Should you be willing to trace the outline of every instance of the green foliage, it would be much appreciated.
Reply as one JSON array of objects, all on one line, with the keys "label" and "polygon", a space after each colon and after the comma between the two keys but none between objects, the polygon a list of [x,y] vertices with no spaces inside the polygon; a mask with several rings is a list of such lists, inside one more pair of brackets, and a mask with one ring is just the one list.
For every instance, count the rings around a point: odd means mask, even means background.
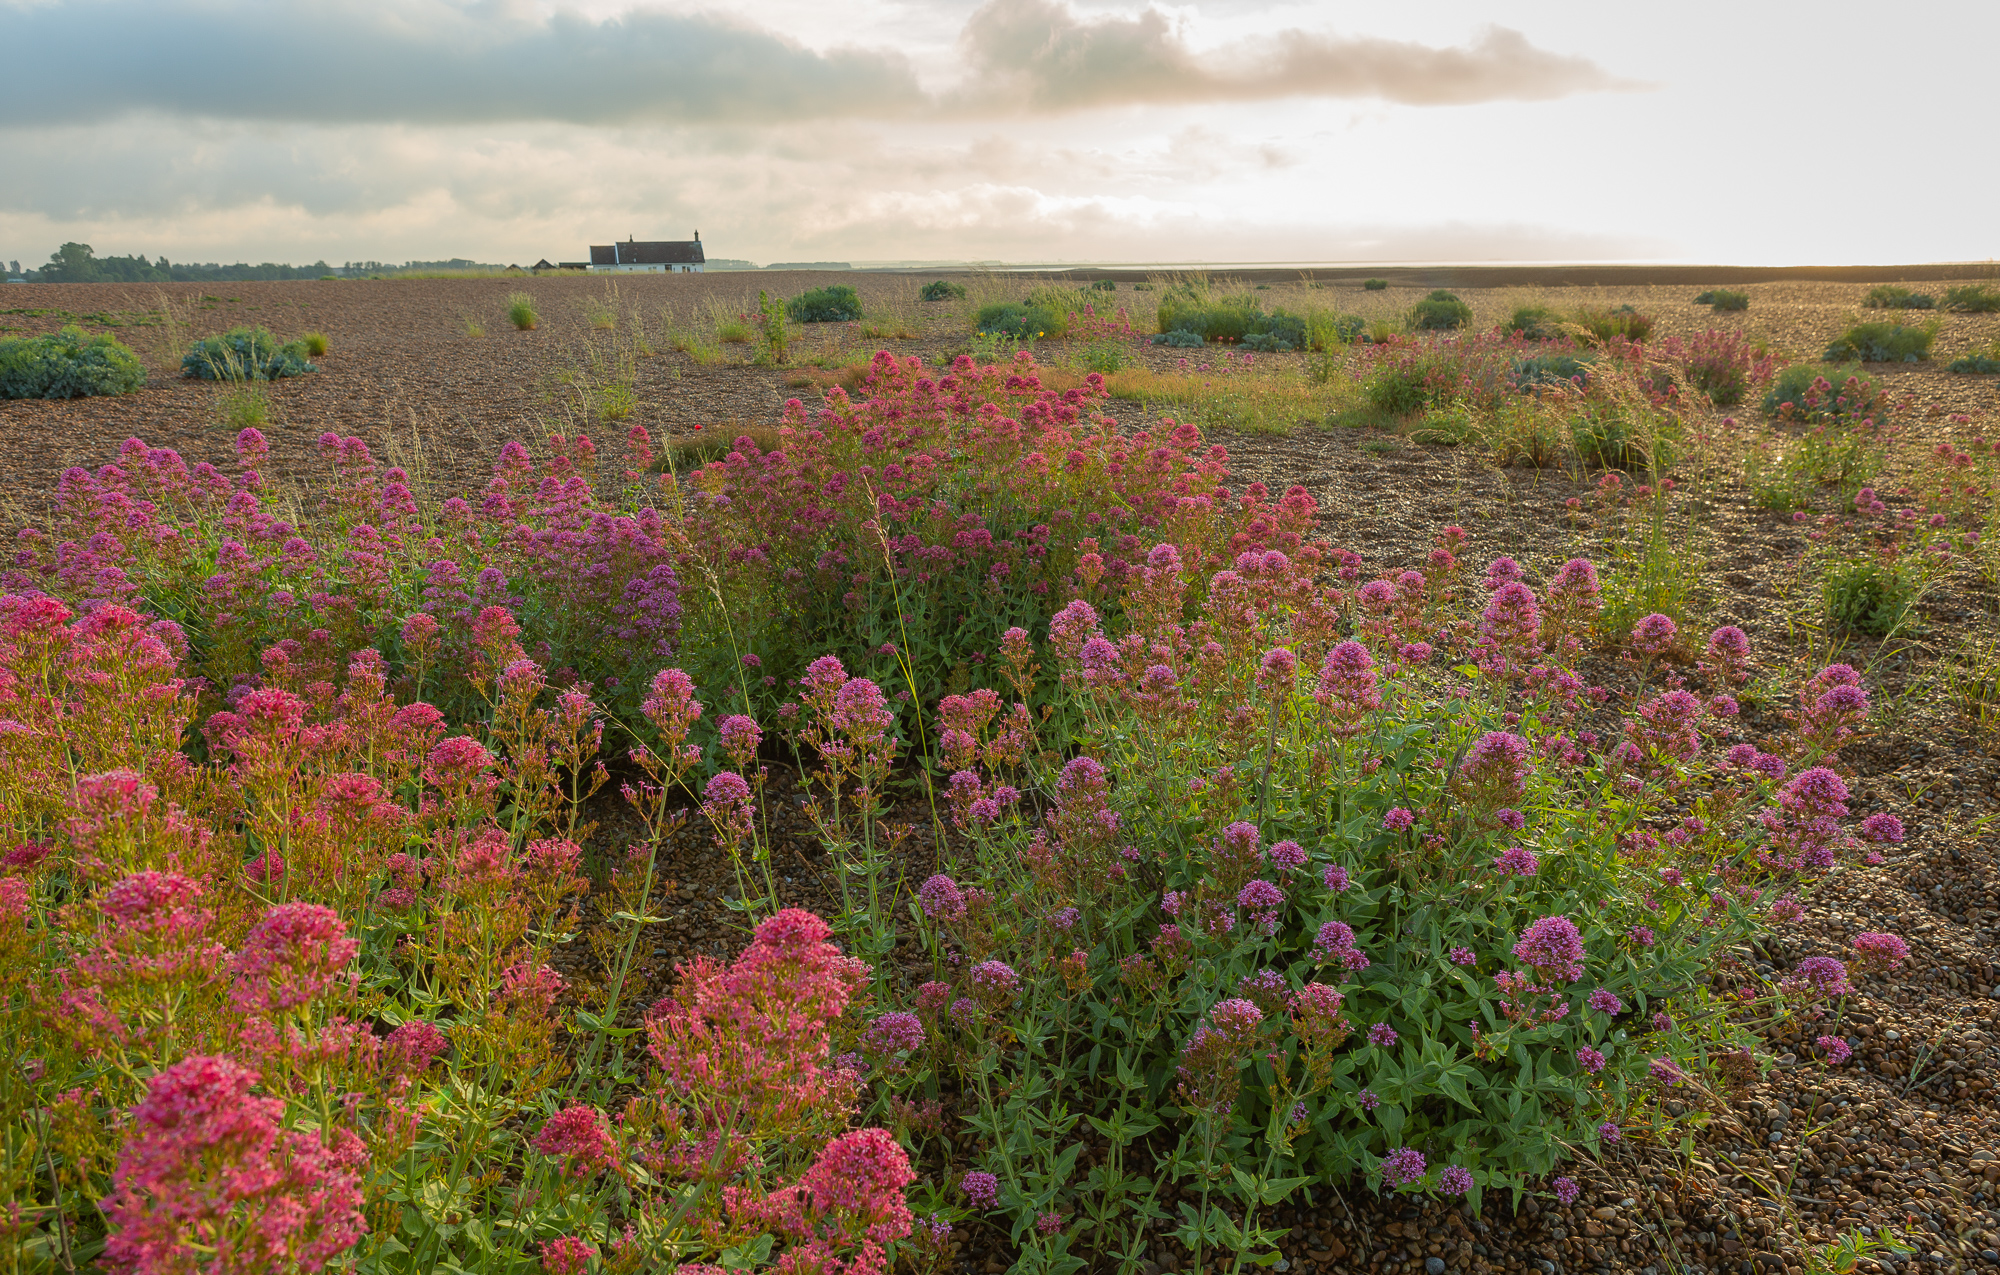
[{"label": "green foliage", "polygon": [[1140,282],[1132,285],[1135,292],[1151,292],[1155,290],[1154,284],[1148,282]]},{"label": "green foliage", "polygon": [[334,277],[323,260],[303,267],[275,263],[222,265],[217,263],[175,265],[162,256],[150,262],[144,255],[98,258],[89,244],[69,242],[56,251],[35,276],[42,283],[120,282],[124,283],[244,281],[249,280],[297,280]]},{"label": "green foliage", "polygon": [[1607,343],[1617,337],[1634,342],[1644,342],[1650,337],[1655,325],[1654,320],[1628,304],[1614,309],[1592,308],[1581,309],[1573,316],[1576,324],[1584,328],[1591,338],[1599,343]]},{"label": "green foliage", "polygon": [[1319,311],[1308,315],[1306,321],[1306,344],[1309,349],[1325,351],[1366,339],[1367,320],[1358,315]]},{"label": "green foliage", "polygon": [[919,296],[922,301],[929,302],[946,300],[963,299],[966,295],[966,289],[963,284],[947,280],[935,280],[924,285],[920,290]]},{"label": "green foliage", "polygon": [[67,326],[56,333],[37,337],[0,340],[0,399],[56,399],[128,393],[143,386],[146,379],[145,369],[133,351],[107,334],[86,336],[78,326]]},{"label": "green foliage", "polygon": [[1695,299],[1695,304],[1712,306],[1717,312],[1737,312],[1748,310],[1750,299],[1748,293],[1724,289],[1717,289],[1701,293]]},{"label": "green foliage", "polygon": [[1372,278],[1364,281],[1363,286],[1365,291],[1386,291],[1390,285],[1386,279]]},{"label": "green foliage", "polygon": [[323,333],[315,331],[306,333],[299,339],[307,356],[314,358],[322,357],[329,351],[329,338]]},{"label": "green foliage", "polygon": [[1596,360],[1592,354],[1543,354],[1521,359],[1513,364],[1511,377],[1516,386],[1524,389],[1551,384],[1586,384],[1591,376]]},{"label": "green foliage", "polygon": [[270,422],[270,399],[261,382],[241,381],[226,389],[219,395],[216,403],[217,415],[221,424],[232,433],[237,433],[246,428],[261,428]]},{"label": "green foliage", "polygon": [[740,319],[724,319],[716,325],[717,339],[726,344],[741,344],[749,342],[755,333],[749,323]]},{"label": "green foliage", "polygon": [[1472,319],[1472,308],[1450,291],[1436,289],[1412,309],[1409,320],[1412,329],[1427,331],[1455,330],[1468,326]]},{"label": "green foliage", "polygon": [[1115,292],[1117,288],[1116,282],[1109,279],[1100,279],[1089,285],[1091,291],[1104,292]]},{"label": "green foliage", "polygon": [[1936,304],[1936,298],[1930,294],[1918,293],[1897,285],[1883,284],[1872,288],[1866,295],[1863,301],[1864,308],[1877,309],[1904,309],[1931,310]]},{"label": "green foliage", "polygon": [[518,330],[526,331],[535,329],[540,322],[532,297],[525,293],[512,293],[507,298],[507,313],[510,323]]},{"label": "green foliage", "polygon": [[1238,341],[1258,327],[1258,320],[1263,318],[1260,300],[1250,294],[1217,295],[1198,285],[1177,285],[1168,290],[1158,306],[1158,326],[1162,332],[1186,329],[1208,341]]},{"label": "green foliage", "polygon": [[1993,354],[1977,353],[1960,357],[1949,364],[1947,370],[1952,373],[1981,375],[2000,374],[2000,350]]},{"label": "green foliage", "polygon": [[1826,348],[1823,358],[1830,361],[1894,362],[1913,363],[1927,360],[1938,329],[1937,324],[1907,325],[1898,322],[1876,321],[1853,325]]},{"label": "green foliage", "polygon": [[1435,395],[1424,367],[1399,365],[1380,368],[1364,384],[1364,402],[1376,411],[1400,417],[1411,416],[1432,405]]},{"label": "green foliage", "polygon": [[1505,330],[1510,333],[1517,333],[1526,340],[1543,341],[1560,339],[1562,335],[1557,317],[1552,311],[1545,307],[1534,305],[1524,305],[1516,308],[1508,319]]},{"label": "green foliage", "polygon": [[1827,620],[1836,625],[1868,636],[1885,637],[1902,629],[1909,620],[1921,589],[1916,575],[1899,563],[1870,558],[1856,561],[1839,562],[1831,566],[1821,582]]},{"label": "green foliage", "polygon": [[1568,419],[1571,446],[1580,462],[1587,466],[1646,474],[1667,471],[1677,454],[1680,435],[1677,419],[1627,399],[1584,402]]},{"label": "green foliage", "polygon": [[1019,340],[1059,337],[1066,331],[1066,319],[1046,305],[1015,302],[987,304],[976,313],[974,324],[976,333],[986,336],[996,336]]},{"label": "green foliage", "polygon": [[1941,306],[1945,310],[1963,313],[2000,313],[2000,291],[1981,284],[1953,286],[1945,294]]},{"label": "green foliage", "polygon": [[759,324],[763,340],[759,360],[772,365],[782,365],[788,357],[790,335],[787,323],[787,306],[777,298],[760,289],[759,294]]},{"label": "green foliage", "polygon": [[305,356],[303,342],[281,344],[264,328],[236,327],[222,334],[198,340],[182,360],[183,375],[208,380],[271,380],[300,375],[315,370]]},{"label": "green foliage", "polygon": [[832,284],[805,292],[791,299],[786,306],[786,312],[794,322],[808,323],[857,321],[862,318],[863,312],[858,294],[852,286],[843,284]]},{"label": "green foliage", "polygon": [[1818,364],[1795,364],[1781,372],[1763,398],[1761,406],[1765,413],[1805,422],[1832,420],[1854,421],[1872,415],[1886,403],[1886,394],[1859,378],[1859,365],[1834,366]]},{"label": "green foliage", "polygon": [[1137,360],[1122,341],[1111,340],[1091,342],[1074,355],[1074,363],[1086,370],[1108,375],[1133,365]]},{"label": "green foliage", "polygon": [[1151,338],[1151,344],[1175,348],[1200,348],[1204,343],[1202,337],[1196,333],[1185,329],[1177,329],[1161,333]]}]

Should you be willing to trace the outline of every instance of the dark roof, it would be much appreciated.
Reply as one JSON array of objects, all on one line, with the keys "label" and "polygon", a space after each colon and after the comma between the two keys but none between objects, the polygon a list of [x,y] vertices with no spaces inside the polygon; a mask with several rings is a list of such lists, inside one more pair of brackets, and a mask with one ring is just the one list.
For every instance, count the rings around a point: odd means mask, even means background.
[{"label": "dark roof", "polygon": [[532,269],[538,270],[553,269],[557,268],[544,257],[536,262]]},{"label": "dark roof", "polygon": [[627,241],[609,245],[592,245],[590,249],[592,266],[606,266],[620,264],[653,265],[682,264],[700,264],[706,262],[701,241]]}]

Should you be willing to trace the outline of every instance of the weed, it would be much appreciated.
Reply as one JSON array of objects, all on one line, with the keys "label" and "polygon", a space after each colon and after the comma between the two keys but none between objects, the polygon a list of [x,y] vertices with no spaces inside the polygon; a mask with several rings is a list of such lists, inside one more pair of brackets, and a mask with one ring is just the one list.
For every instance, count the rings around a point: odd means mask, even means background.
[{"label": "weed", "polygon": [[1393,454],[1404,450],[1402,444],[1391,437],[1378,437],[1364,440],[1360,445],[1360,449],[1365,452],[1376,455],[1382,455]]},{"label": "weed", "polygon": [[782,365],[788,360],[790,337],[788,326],[788,307],[761,289],[759,295],[759,323],[763,337],[760,361],[773,365]]},{"label": "weed", "polygon": [[300,339],[306,353],[309,357],[316,358],[325,356],[329,348],[329,338],[321,332],[306,332]]},{"label": "weed", "polygon": [[1982,375],[2000,374],[2000,345],[1996,345],[1991,352],[1978,352],[1966,355],[1952,361],[1947,368],[1949,372],[1959,374]]},{"label": "weed", "polygon": [[1941,309],[1963,313],[2000,313],[2000,289],[1994,289],[1982,284],[1952,286],[1946,292],[1941,304]]},{"label": "weed", "polygon": [[863,310],[858,294],[852,286],[843,284],[832,284],[803,293],[786,303],[786,313],[796,323],[812,323],[856,321],[862,318]]},{"label": "weed", "polygon": [[1935,322],[1918,325],[1906,325],[1899,322],[1877,321],[1853,325],[1828,346],[1822,358],[1831,361],[1892,362],[1913,363],[1927,360],[1939,327]]},{"label": "weed", "polygon": [[539,324],[539,318],[532,297],[526,293],[512,293],[506,299],[508,320],[518,330],[524,331],[536,329]]},{"label": "weed", "polygon": [[1824,576],[1821,589],[1828,621],[1851,631],[1876,637],[1886,637],[1902,630],[1911,616],[1921,588],[1913,573],[1898,563],[1872,559],[1835,564]]},{"label": "weed", "polygon": [[1629,305],[1613,309],[1599,308],[1585,308],[1575,312],[1574,321],[1595,343],[1606,344],[1617,338],[1641,344],[1648,340],[1655,326],[1655,320]]},{"label": "weed", "polygon": [[1101,279],[1091,283],[1089,287],[1091,291],[1104,292],[1114,292],[1118,289],[1116,282],[1109,279]]},{"label": "weed", "polygon": [[1409,320],[1411,329],[1422,331],[1445,331],[1463,328],[1470,324],[1473,312],[1470,306],[1450,291],[1436,290],[1430,293],[1411,310]]},{"label": "weed", "polygon": [[261,383],[247,380],[237,380],[217,396],[216,405],[220,425],[234,433],[251,428],[260,428],[268,424],[270,419],[270,402],[267,391]]},{"label": "weed", "polygon": [[637,397],[633,386],[628,383],[615,382],[600,387],[598,394],[598,417],[604,421],[618,421],[628,418],[637,407]]},{"label": "weed", "polygon": [[1722,289],[1717,289],[1701,293],[1695,299],[1695,304],[1711,306],[1716,312],[1740,312],[1749,309],[1750,296],[1745,292]]},{"label": "weed", "polygon": [[965,299],[966,289],[963,284],[946,280],[936,280],[924,285],[919,291],[920,300],[927,302],[960,299]]},{"label": "weed", "polygon": [[617,322],[617,313],[610,300],[596,297],[585,297],[581,303],[587,324],[592,330],[603,331],[615,330]]},{"label": "weed", "polygon": [[1137,282],[1132,285],[1134,292],[1151,292],[1155,290],[1155,286],[1149,282]]},{"label": "weed", "polygon": [[1534,355],[1516,361],[1511,368],[1511,378],[1516,386],[1523,389],[1555,384],[1564,384],[1581,387],[1587,384],[1596,361],[1595,356],[1586,353]]},{"label": "weed", "polygon": [[[1689,385],[1705,394],[1713,405],[1724,408],[1741,403],[1752,388],[1768,383],[1774,375],[1776,358],[1736,330],[1714,329],[1700,333],[1685,343],[1675,336],[1662,339],[1652,350],[1656,356],[1678,370]],[[1662,392],[1671,392],[1671,385],[1660,385]]]},{"label": "weed", "polygon": [[1857,365],[1835,366],[1799,363],[1783,370],[1763,397],[1761,405],[1763,412],[1790,420],[1813,422],[1829,420],[1855,421],[1871,416],[1886,406],[1887,395],[1859,377]]},{"label": "weed", "polygon": [[980,307],[975,317],[974,326],[977,334],[988,337],[1003,337],[1018,341],[1060,337],[1066,332],[1066,322],[1062,315],[1047,305],[1016,302],[1001,302]]},{"label": "weed", "polygon": [[1932,294],[1918,293],[1899,285],[1883,284],[1873,288],[1864,296],[1863,307],[1871,309],[1904,309],[1929,310],[1935,307],[1936,299]]},{"label": "weed", "polygon": [[483,321],[473,316],[467,315],[462,320],[464,333],[471,337],[482,337],[487,333]]},{"label": "weed", "polygon": [[1556,315],[1546,307],[1534,305],[1525,305],[1516,308],[1510,316],[1505,326],[1506,331],[1527,340],[1544,341],[1561,339],[1563,335]]},{"label": "weed", "polygon": [[1390,286],[1388,280],[1377,278],[1370,278],[1363,282],[1364,290],[1372,292],[1387,290]]},{"label": "weed", "polygon": [[754,331],[750,323],[740,318],[728,318],[716,324],[716,334],[719,341],[726,344],[742,344],[753,340]]}]

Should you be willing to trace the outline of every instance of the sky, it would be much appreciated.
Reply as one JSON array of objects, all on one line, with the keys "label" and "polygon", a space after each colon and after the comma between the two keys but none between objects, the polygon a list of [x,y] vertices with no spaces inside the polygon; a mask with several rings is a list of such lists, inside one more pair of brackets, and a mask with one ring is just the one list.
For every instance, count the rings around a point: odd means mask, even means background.
[{"label": "sky", "polygon": [[2000,4],[1823,0],[1806,19],[1781,0],[1692,0],[1651,6],[1572,0],[1344,4],[1251,0],[1180,4],[1046,0],[739,0],[731,4],[513,0],[0,0],[0,257],[39,265],[63,241],[181,261],[580,260],[592,241],[702,237],[709,256],[771,261],[1238,262],[1645,261],[1786,265],[1986,261],[2000,254],[2000,177],[1991,89]]}]

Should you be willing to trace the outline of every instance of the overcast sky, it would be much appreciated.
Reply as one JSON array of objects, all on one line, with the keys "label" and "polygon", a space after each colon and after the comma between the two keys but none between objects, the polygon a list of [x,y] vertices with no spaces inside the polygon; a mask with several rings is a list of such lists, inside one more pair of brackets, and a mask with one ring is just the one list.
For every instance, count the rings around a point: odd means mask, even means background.
[{"label": "overcast sky", "polygon": [[1983,260],[2000,255],[2000,185],[1991,57],[2000,40],[2000,3],[1796,4],[1775,0],[1315,3],[1122,4],[1083,0],[739,0],[731,6],[508,0],[0,0],[0,256],[38,265],[64,240],[182,260],[579,259],[593,240],[703,237],[710,256],[758,260],[1258,261],[1653,260],[1765,264]]}]

